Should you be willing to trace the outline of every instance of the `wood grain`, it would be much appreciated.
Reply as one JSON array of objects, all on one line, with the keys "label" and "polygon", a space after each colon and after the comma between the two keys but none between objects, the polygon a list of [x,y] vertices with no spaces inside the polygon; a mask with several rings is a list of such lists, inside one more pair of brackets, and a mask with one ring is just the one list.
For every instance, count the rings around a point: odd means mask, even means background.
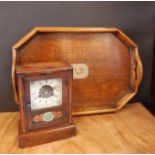
[{"label": "wood grain", "polygon": [[29,33],[13,46],[13,55],[12,78],[13,85],[14,89],[15,99],[18,104],[19,102],[19,94],[18,94],[16,78],[15,74],[16,66],[23,65],[31,63],[38,63],[49,62],[62,61],[66,62],[70,64],[84,64],[88,66],[89,74],[87,78],[83,79],[73,79],[73,115],[83,115],[88,114],[108,112],[117,111],[125,105],[137,92],[140,83],[142,78],[142,66],[138,51],[137,45],[128,37],[120,30],[116,28],[82,27],[36,27]]},{"label": "wood grain", "polygon": [[155,153],[155,118],[139,103],[132,104],[126,105],[123,109],[116,113],[108,114],[92,115],[80,117],[74,117],[74,122],[77,127],[77,136],[75,137],[38,146],[22,149],[18,147],[18,113],[1,113],[0,116],[0,153]]}]

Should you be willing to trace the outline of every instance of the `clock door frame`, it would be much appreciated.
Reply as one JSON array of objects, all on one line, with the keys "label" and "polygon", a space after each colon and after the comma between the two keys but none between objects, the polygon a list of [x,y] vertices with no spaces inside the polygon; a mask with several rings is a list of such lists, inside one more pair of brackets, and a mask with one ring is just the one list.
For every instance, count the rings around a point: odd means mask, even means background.
[{"label": "clock door frame", "polygon": [[[22,116],[19,118],[23,118],[23,120],[19,122],[21,122],[21,127],[23,132],[29,131],[35,129],[41,129],[47,127],[52,127],[63,126],[72,122],[71,117],[71,103],[72,75],[72,69],[67,69],[69,70],[65,70],[53,71],[49,73],[45,72],[42,73],[28,74],[27,73],[20,75],[18,81],[21,94],[20,114]],[[62,105],[48,108],[44,109],[35,110],[31,110],[30,90],[30,81],[35,80],[39,80],[54,79],[57,78],[62,79]],[[58,115],[61,115],[60,112],[62,112],[62,115],[62,116],[55,119],[51,121],[47,122],[42,121],[37,123],[33,123],[33,118],[34,116],[43,114],[46,112],[58,112]]]}]

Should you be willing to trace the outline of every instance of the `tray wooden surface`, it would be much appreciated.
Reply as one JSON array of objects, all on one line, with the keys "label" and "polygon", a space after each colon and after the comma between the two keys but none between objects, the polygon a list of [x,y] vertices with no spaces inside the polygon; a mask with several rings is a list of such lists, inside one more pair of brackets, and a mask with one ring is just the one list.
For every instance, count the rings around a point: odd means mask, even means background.
[{"label": "tray wooden surface", "polygon": [[98,113],[117,111],[123,106],[137,93],[139,85],[141,81],[142,77],[142,66],[140,58],[138,53],[138,49],[136,44],[120,30],[116,28],[99,28],[57,27],[36,27],[13,46],[12,78],[13,85],[16,102],[18,103],[18,91],[16,85],[16,78],[15,71],[17,66],[23,65],[31,63],[32,64],[34,63],[63,61],[77,66],[82,64],[82,68],[77,68],[83,70],[77,70],[75,74],[80,74],[83,72],[87,72],[87,76],[83,78],[73,78],[73,103],[72,101],[73,108],[73,114],[78,115]]}]

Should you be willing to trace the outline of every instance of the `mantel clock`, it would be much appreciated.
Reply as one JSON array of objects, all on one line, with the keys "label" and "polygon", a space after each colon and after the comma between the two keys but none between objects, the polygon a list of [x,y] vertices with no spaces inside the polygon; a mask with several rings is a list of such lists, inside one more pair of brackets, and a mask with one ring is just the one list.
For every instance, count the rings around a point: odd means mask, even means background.
[{"label": "mantel clock", "polygon": [[20,116],[19,131],[19,143],[21,147],[31,146],[48,142],[60,139],[69,137],[75,134],[75,127],[72,122],[71,111],[71,102],[72,80],[72,67],[68,64],[61,62],[54,62],[52,63],[40,63],[23,65],[16,68],[17,86],[19,97]]}]

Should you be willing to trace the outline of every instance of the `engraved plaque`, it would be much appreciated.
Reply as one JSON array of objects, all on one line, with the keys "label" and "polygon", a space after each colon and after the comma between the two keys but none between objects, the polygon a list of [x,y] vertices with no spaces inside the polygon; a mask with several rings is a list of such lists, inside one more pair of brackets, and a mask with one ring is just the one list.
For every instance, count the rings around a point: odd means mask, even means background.
[{"label": "engraved plaque", "polygon": [[83,64],[81,63],[79,64],[72,64],[73,70],[73,78],[76,79],[86,79],[88,77],[89,73],[88,65],[87,64]]}]

